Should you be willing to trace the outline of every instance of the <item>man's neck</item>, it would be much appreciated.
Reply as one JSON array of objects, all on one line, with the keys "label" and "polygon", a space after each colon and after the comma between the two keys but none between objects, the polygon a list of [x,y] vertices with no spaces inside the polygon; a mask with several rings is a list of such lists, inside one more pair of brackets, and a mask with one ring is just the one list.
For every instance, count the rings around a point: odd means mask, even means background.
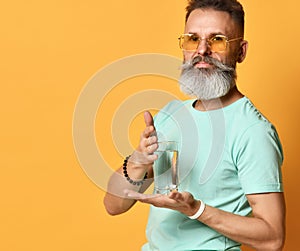
[{"label": "man's neck", "polygon": [[195,104],[195,109],[201,111],[207,111],[219,109],[227,106],[233,103],[244,96],[242,93],[240,93],[236,86],[235,86],[230,89],[230,90],[226,95],[220,98],[208,100],[197,100],[197,102]]}]

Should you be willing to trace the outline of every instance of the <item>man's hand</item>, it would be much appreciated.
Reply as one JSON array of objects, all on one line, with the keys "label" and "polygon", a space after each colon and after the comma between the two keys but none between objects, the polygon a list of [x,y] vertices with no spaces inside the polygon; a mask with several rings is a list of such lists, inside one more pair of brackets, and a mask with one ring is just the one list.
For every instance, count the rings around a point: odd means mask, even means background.
[{"label": "man's hand", "polygon": [[152,154],[158,149],[156,148],[158,148],[156,132],[154,125],[153,118],[150,112],[146,111],[144,114],[144,119],[146,127],[144,131],[141,133],[139,146],[137,148],[133,153],[129,161],[133,162],[135,164],[147,165],[151,164],[151,166],[156,159],[157,159],[157,155]]},{"label": "man's hand", "polygon": [[179,211],[180,212],[188,216],[194,215],[200,207],[200,201],[195,200],[191,193],[185,192],[172,191],[169,195],[155,194],[142,194],[134,191],[128,190],[123,191],[128,198],[137,200],[144,203],[150,204],[157,207],[166,208]]}]

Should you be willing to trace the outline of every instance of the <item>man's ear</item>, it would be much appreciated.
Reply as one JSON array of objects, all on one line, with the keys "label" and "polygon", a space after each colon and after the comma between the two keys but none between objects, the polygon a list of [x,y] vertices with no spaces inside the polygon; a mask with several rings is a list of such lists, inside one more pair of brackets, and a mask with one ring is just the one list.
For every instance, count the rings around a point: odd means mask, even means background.
[{"label": "man's ear", "polygon": [[247,52],[248,48],[248,42],[245,40],[244,39],[241,43],[240,50],[238,56],[237,62],[240,63],[242,63],[246,57]]}]

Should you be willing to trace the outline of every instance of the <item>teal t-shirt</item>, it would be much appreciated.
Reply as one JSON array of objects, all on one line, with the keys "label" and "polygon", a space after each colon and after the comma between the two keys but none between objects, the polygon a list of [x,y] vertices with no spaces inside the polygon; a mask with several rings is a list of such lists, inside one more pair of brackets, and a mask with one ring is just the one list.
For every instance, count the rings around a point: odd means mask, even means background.
[{"label": "teal t-shirt", "polygon": [[[179,142],[178,166],[179,180],[179,191],[188,191],[197,199],[203,200],[206,204],[238,215],[247,216],[252,213],[245,194],[275,192],[283,192],[281,166],[283,159],[282,148],[275,128],[254,106],[246,96],[224,108],[211,111],[202,112],[194,109],[192,100],[186,101],[173,101],[160,111],[154,119],[159,141],[168,140]],[[220,234],[197,220],[192,220],[177,211],[159,208],[151,206],[146,233],[148,241],[143,247],[142,251],[172,251],[218,250],[240,250],[240,244]]]}]

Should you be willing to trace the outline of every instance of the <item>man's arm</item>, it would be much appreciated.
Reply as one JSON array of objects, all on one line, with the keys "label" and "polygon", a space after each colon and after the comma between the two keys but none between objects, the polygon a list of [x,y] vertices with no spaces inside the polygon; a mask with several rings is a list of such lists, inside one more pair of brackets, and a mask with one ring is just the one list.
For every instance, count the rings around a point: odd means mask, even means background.
[{"label": "man's arm", "polygon": [[[135,204],[136,200],[134,199],[129,199],[125,197],[124,191],[130,190],[142,193],[149,187],[153,179],[148,179],[141,185],[133,185],[129,183],[126,179],[123,174],[123,170],[124,169],[120,168],[112,175],[109,181],[106,194],[104,198],[104,204],[107,212],[111,215],[116,215],[121,214],[127,211]],[[130,178],[137,180],[142,180],[145,172],[144,171],[142,175],[141,171],[135,172],[134,173],[133,168],[128,168],[128,173],[131,174],[137,173]],[[151,171],[149,167],[148,176],[153,176],[149,174]],[[130,166],[129,162],[127,166]],[[141,173],[139,176],[138,173]]]},{"label": "man's arm", "polygon": [[261,194],[246,195],[252,209],[252,217],[245,217],[236,215],[207,206],[203,214],[199,218],[198,220],[231,239],[261,251],[281,251],[283,248],[285,236],[285,203],[283,193],[267,193]]},{"label": "man's arm", "polygon": [[[260,194],[247,195],[248,200],[252,209],[252,216],[250,217],[236,215],[207,205],[202,215],[197,219],[208,226],[231,239],[251,247],[259,251],[281,251],[283,248],[285,237],[285,202],[283,193],[266,193]],[[177,192],[172,192],[169,196],[157,195],[146,195],[128,191],[126,195],[130,198],[134,198],[142,202],[151,204],[157,207],[162,207],[176,210],[188,216],[194,215],[200,207],[200,201],[195,200],[191,194],[186,192],[181,193]]]},{"label": "man's arm", "polygon": [[111,177],[109,181],[106,194],[104,198],[104,204],[106,209],[109,214],[114,215],[120,214],[125,212],[131,208],[135,204],[136,200],[134,199],[129,199],[125,197],[124,190],[130,190],[143,193],[150,185],[153,180],[153,173],[152,166],[153,162],[157,159],[157,155],[153,154],[158,147],[156,133],[155,129],[152,115],[147,111],[144,115],[145,124],[146,126],[145,130],[141,134],[139,146],[137,148],[133,153],[128,160],[126,168],[129,176],[131,180],[142,180],[147,172],[147,180],[144,181],[143,185],[134,185],[129,182],[123,174],[123,167],[119,168]]}]

